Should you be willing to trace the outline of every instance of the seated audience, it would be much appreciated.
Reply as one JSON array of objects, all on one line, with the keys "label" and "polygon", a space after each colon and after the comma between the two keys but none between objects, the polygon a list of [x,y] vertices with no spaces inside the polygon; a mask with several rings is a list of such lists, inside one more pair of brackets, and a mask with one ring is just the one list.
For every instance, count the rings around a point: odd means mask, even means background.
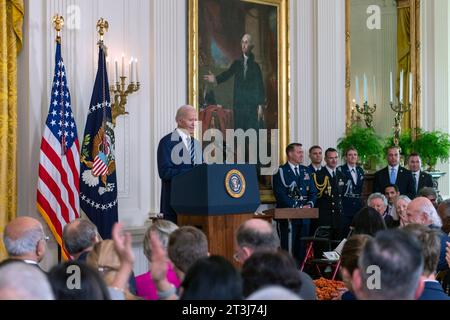
[{"label": "seated audience", "polygon": [[280,250],[279,252],[265,251],[256,252],[246,260],[242,268],[243,288],[244,297],[247,297],[259,289],[269,285],[279,285],[290,290],[295,293],[299,292],[301,285],[301,281],[300,276],[295,264],[295,260],[286,252]]},{"label": "seated audience", "polygon": [[373,208],[381,215],[385,222],[387,228],[391,228],[395,227],[395,223],[393,217],[387,213],[388,202],[386,197],[383,194],[379,193],[373,193],[368,197],[367,204],[368,206]]},{"label": "seated audience", "polygon": [[[235,250],[235,254],[234,256],[235,260],[242,264],[255,252],[260,251],[271,251],[276,252],[279,248],[279,238],[272,225],[263,219],[250,219],[240,225],[236,232]],[[299,294],[302,299],[307,300],[317,300],[316,287],[310,276],[304,272],[299,272],[302,284]]]},{"label": "seated audience", "polygon": [[386,229],[386,225],[384,220],[377,210],[371,207],[364,207],[356,214],[352,222],[353,235],[358,234],[364,234],[374,236],[378,231]]},{"label": "seated audience", "polygon": [[437,210],[442,222],[443,226],[442,225],[442,230],[445,234],[450,235],[450,199],[446,199],[440,203]]},{"label": "seated audience", "polygon": [[371,236],[364,234],[358,234],[350,237],[345,243],[341,253],[340,264],[340,270],[343,282],[348,290],[341,295],[341,300],[356,300],[354,293],[352,282],[352,276],[354,272],[358,267],[358,260],[365,245],[368,240],[372,238]]},{"label": "seated audience", "polygon": [[53,267],[50,271],[48,275],[56,300],[110,300],[110,293],[105,283],[98,272],[82,261],[74,260],[59,264]]},{"label": "seated audience", "polygon": [[[118,254],[115,248],[113,240],[104,240],[95,244],[93,248],[89,253],[86,259],[87,264],[91,267],[98,271],[108,287],[113,287],[113,283],[121,266],[121,262]],[[127,283],[122,289],[126,300],[132,300],[137,298],[129,290],[129,284]]]},{"label": "seated audience", "polygon": [[372,239],[368,240],[359,259],[358,268],[354,271],[352,279],[354,293],[358,300],[410,300],[417,299],[422,293],[424,284],[422,279],[423,265],[424,263],[420,244],[417,239],[400,229],[392,229],[381,231]]},{"label": "seated audience", "polygon": [[[442,223],[437,212],[435,208],[429,199],[424,197],[418,197],[413,200],[409,204],[407,208],[407,223],[416,223],[424,225],[429,227],[433,229],[441,230]],[[440,233],[441,247],[440,256],[437,268],[437,272],[447,269],[448,267],[445,260],[445,242],[450,241],[450,237],[442,232]]]},{"label": "seated audience", "polygon": [[424,260],[423,276],[425,280],[424,289],[419,299],[420,300],[450,300],[450,297],[443,291],[443,287],[436,279],[436,271],[441,248],[439,232],[420,224],[409,224],[402,229],[404,230],[417,238],[422,246],[422,253]]},{"label": "seated audience", "polygon": [[211,256],[198,259],[188,270],[182,283],[180,291],[181,295],[179,299],[184,300],[238,300],[242,299],[242,280],[240,274],[228,260],[220,256]]},{"label": "seated audience", "polygon": [[54,295],[51,286],[45,274],[37,268],[32,265],[19,261],[11,260],[4,262],[0,265],[0,300],[54,300]]},{"label": "seated audience", "polygon": [[150,237],[152,252],[151,256],[152,272],[152,278],[157,289],[158,297],[161,300],[173,300],[178,299],[177,291],[175,286],[167,280],[168,264],[168,256],[173,265],[178,278],[183,281],[187,270],[199,259],[208,256],[208,243],[205,234],[200,230],[191,226],[184,226],[172,232],[169,239],[168,249],[166,253],[156,232],[152,231]]},{"label": "seated audience", "polygon": [[399,226],[405,226],[407,223],[407,217],[406,213],[407,207],[411,200],[408,196],[404,195],[400,195],[397,199],[395,203],[395,208],[394,212],[395,212],[397,217],[398,217],[399,222]]},{"label": "seated audience", "polygon": [[10,221],[6,226],[4,230],[3,239],[6,250],[10,259],[15,260],[20,260],[28,264],[34,265],[40,269],[38,264],[44,257],[46,253],[47,247],[46,243],[48,239],[44,232],[42,224],[37,220],[31,217],[25,216],[18,217]]},{"label": "seated audience", "polygon": [[[147,272],[136,277],[136,289],[137,295],[147,300],[157,300],[158,298],[156,287],[152,279],[151,272],[152,266],[151,261],[152,249],[150,241],[151,232],[156,232],[164,250],[167,251],[167,248],[170,234],[178,228],[178,226],[169,220],[159,219],[152,223],[152,224],[147,230],[144,237],[143,246],[144,254],[148,260],[149,264],[148,272]],[[167,260],[168,267],[167,280],[178,288],[180,284],[180,282],[174,270],[171,262]]]},{"label": "seated audience", "polygon": [[64,226],[63,233],[62,237],[63,245],[66,250],[74,260],[85,261],[88,253],[91,251],[94,245],[101,240],[96,226],[89,220],[80,218],[73,221],[69,223]]}]

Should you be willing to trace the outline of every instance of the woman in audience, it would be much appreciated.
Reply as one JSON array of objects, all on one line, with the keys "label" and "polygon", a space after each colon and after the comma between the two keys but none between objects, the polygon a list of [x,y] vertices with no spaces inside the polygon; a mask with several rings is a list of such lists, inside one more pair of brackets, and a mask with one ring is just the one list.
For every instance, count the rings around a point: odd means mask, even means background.
[{"label": "woman in audience", "polygon": [[406,211],[407,207],[411,200],[408,196],[404,195],[400,195],[397,199],[394,204],[395,209],[394,212],[395,212],[397,216],[394,220],[399,220],[399,224],[401,228],[402,227],[406,225],[406,218],[407,220]]},{"label": "woman in audience", "polygon": [[198,260],[189,268],[181,285],[181,300],[238,300],[242,299],[242,280],[240,274],[228,260],[220,256],[210,256]]},{"label": "woman in audience", "polygon": [[387,228],[383,218],[376,210],[370,207],[364,207],[356,214],[352,221],[353,233],[354,235],[359,234],[364,234],[368,235],[373,236],[379,231]]},{"label": "woman in audience", "polygon": [[242,268],[243,288],[243,293],[245,297],[247,297],[260,288],[270,285],[279,285],[290,290],[295,293],[299,293],[301,286],[300,274],[297,268],[294,259],[287,253],[283,251],[274,252],[264,251],[260,251],[252,254],[245,262]]},{"label": "woman in audience", "polygon": [[83,262],[75,260],[56,265],[49,272],[48,277],[54,293],[56,300],[110,300],[110,296],[108,288],[98,272]]},{"label": "woman in audience", "polygon": [[[136,287],[137,295],[147,300],[157,300],[158,296],[156,287],[152,279],[151,272],[152,267],[151,262],[152,249],[150,241],[150,235],[152,231],[156,233],[165,251],[167,251],[167,248],[170,234],[178,228],[178,226],[169,220],[158,219],[148,228],[145,234],[143,243],[144,253],[149,263],[149,267],[147,272],[136,277]],[[180,282],[176,274],[170,261],[168,262],[168,268],[167,277],[168,281],[178,288],[180,284]]]},{"label": "woman in audience", "polygon": [[340,270],[343,282],[348,290],[341,295],[341,300],[356,300],[356,299],[353,293],[352,278],[353,273],[358,267],[358,260],[363,249],[366,243],[371,237],[371,236],[364,234],[358,234],[350,237],[345,243],[341,253],[340,266]]}]

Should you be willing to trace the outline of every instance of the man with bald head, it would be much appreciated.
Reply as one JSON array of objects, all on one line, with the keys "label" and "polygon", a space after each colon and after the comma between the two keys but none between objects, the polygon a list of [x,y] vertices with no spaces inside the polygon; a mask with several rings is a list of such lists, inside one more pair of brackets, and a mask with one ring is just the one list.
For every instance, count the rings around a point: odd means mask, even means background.
[{"label": "man with bald head", "polygon": [[26,263],[38,266],[38,263],[44,258],[47,247],[46,242],[48,239],[44,232],[42,224],[37,220],[31,217],[23,216],[14,219],[7,224],[4,230],[3,241],[10,260],[20,260]]},{"label": "man with bald head", "polygon": [[441,248],[437,270],[438,272],[449,268],[445,260],[445,252],[446,242],[450,242],[450,237],[442,232],[441,228],[442,226],[442,222],[435,208],[432,203],[428,198],[422,197],[417,197],[408,204],[406,216],[406,221],[408,224],[415,223],[424,225],[429,227],[429,228],[438,230],[439,232],[441,243]]},{"label": "man with bald head", "polygon": [[201,147],[199,142],[194,137],[195,123],[197,120],[197,112],[195,108],[189,105],[184,105],[178,109],[175,119],[177,123],[177,128],[172,132],[162,138],[159,143],[157,152],[158,172],[162,181],[161,192],[161,207],[160,211],[164,214],[164,219],[177,223],[177,216],[170,204],[171,184],[172,178],[180,174],[190,170],[196,165],[202,163]]},{"label": "man with bald head", "polygon": [[[236,232],[235,241],[235,250],[234,259],[241,264],[244,264],[245,262],[253,253],[261,251],[267,251],[276,252],[280,246],[280,242],[276,232],[270,223],[262,219],[250,219],[240,225]],[[306,300],[316,300],[316,288],[311,278],[305,273],[299,271],[302,285],[299,293],[300,297]]]}]

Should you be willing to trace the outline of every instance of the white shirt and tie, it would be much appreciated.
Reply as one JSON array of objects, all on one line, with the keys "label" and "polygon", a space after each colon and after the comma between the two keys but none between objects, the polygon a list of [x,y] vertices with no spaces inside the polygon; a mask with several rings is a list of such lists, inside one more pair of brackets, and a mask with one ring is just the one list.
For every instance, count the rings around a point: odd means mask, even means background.
[{"label": "white shirt and tie", "polygon": [[357,183],[357,176],[356,167],[353,167],[347,164],[349,170],[352,177],[353,181],[356,186]]},{"label": "white shirt and tie", "polygon": [[395,184],[396,182],[399,168],[399,164],[395,166],[388,166],[389,176],[389,180],[391,184]]},{"label": "white shirt and tie", "polygon": [[291,169],[294,173],[297,178],[298,178],[299,174],[299,165],[292,164],[291,162],[288,162]]},{"label": "white shirt and tie", "polygon": [[326,166],[326,168],[333,179],[334,178],[336,177],[336,168],[332,169],[330,167]]},{"label": "white shirt and tie", "polygon": [[192,160],[193,156],[195,157],[195,150],[191,150],[191,149],[193,138],[189,135],[183,130],[179,128],[176,128],[176,130],[184,143],[186,147],[186,148],[189,152],[191,160]]}]

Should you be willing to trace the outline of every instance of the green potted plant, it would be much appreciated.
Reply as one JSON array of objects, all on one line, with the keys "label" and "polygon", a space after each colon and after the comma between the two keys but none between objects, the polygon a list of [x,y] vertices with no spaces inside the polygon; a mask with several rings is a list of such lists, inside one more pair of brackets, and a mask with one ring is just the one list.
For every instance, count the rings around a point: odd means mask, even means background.
[{"label": "green potted plant", "polygon": [[360,127],[355,125],[351,127],[351,128],[347,135],[338,139],[337,147],[342,157],[345,155],[345,151],[350,147],[354,147],[358,152],[359,158],[361,162],[366,169],[375,169],[376,165],[380,162],[383,156],[383,147],[382,138],[376,134],[373,129]]},{"label": "green potted plant", "polygon": [[421,157],[423,162],[427,167],[427,171],[434,171],[436,165],[438,160],[443,162],[447,162],[449,158],[450,154],[450,135],[446,133],[437,130],[433,131],[424,131],[419,129],[417,131],[417,135],[412,147],[415,152],[419,153]]}]

